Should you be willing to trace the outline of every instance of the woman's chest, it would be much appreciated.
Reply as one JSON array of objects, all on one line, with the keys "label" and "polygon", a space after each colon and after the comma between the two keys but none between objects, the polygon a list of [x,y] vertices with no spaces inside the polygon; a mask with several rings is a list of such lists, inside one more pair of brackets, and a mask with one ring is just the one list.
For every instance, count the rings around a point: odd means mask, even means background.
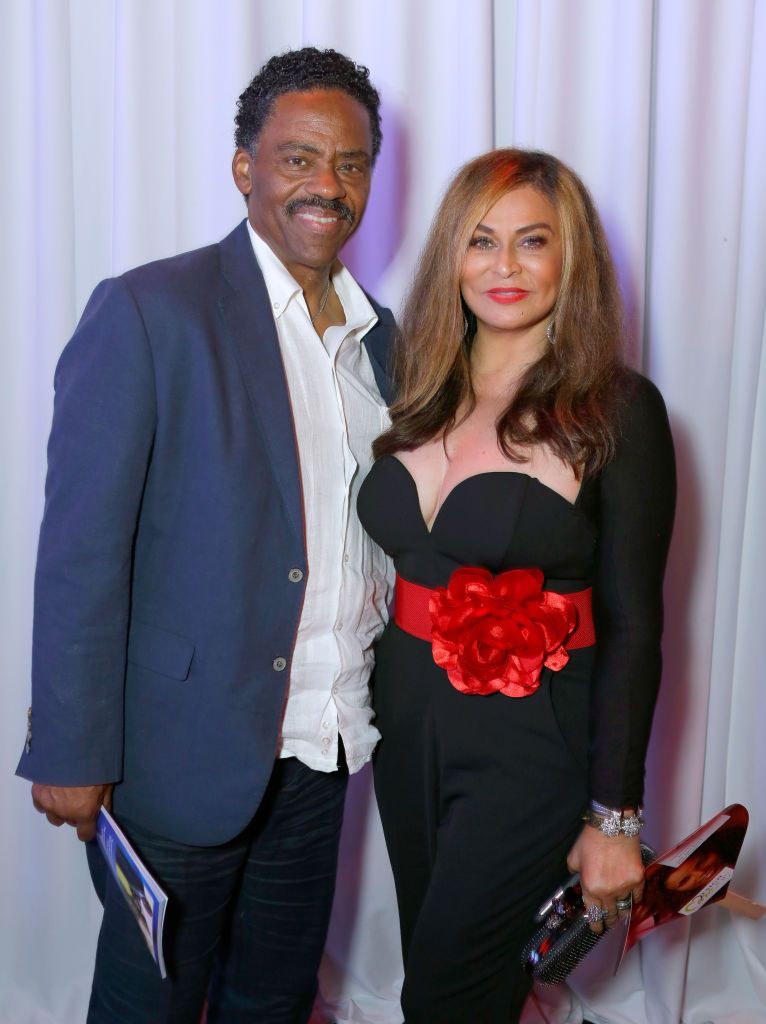
[{"label": "woman's chest", "polygon": [[411,451],[401,451],[396,454],[415,481],[423,519],[430,528],[449,494],[464,481],[479,474],[509,472],[521,473],[534,478],[572,504],[576,501],[581,484],[570,467],[544,446],[535,446],[522,453],[524,457],[521,461],[511,461],[503,451],[498,441],[495,418],[477,411],[449,432],[446,437],[441,436]]}]

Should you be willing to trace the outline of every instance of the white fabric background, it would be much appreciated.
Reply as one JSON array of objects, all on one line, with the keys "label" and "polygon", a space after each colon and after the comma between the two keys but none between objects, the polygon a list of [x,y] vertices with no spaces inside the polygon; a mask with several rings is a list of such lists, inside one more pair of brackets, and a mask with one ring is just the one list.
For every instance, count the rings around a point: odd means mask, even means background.
[{"label": "white fabric background", "polygon": [[[270,53],[309,43],[334,46],[369,66],[383,97],[385,138],[366,221],[346,254],[353,270],[378,297],[398,309],[424,234],[445,182],[461,162],[493,145],[516,144],[548,148],[572,164],[592,189],[613,245],[627,308],[631,359],[658,383],[668,403],[678,451],[680,496],[668,576],[664,682],[650,755],[647,838],[660,848],[730,801],[744,802],[752,821],[736,877],[737,890],[766,902],[766,749],[761,647],[766,599],[763,523],[766,519],[766,128],[766,0],[373,0],[0,0],[0,409],[3,571],[0,575],[0,670],[4,697],[0,722],[0,1024],[75,1024],[83,1020],[100,909],[92,894],[81,849],[69,830],[54,831],[31,810],[27,785],[11,778],[25,731],[31,625],[31,589],[55,362],[97,280],[139,263],[221,238],[245,212],[229,176],[235,97]],[[668,926],[629,956],[616,979],[602,980],[610,952],[584,967],[572,985],[529,1010],[529,1020],[576,1024],[585,1007],[591,1019],[612,1024],[751,1024],[766,1020],[766,928],[713,907],[689,924]],[[341,1023],[396,1024],[401,967],[391,880],[366,771],[351,787],[336,908],[323,971],[323,991]]]}]

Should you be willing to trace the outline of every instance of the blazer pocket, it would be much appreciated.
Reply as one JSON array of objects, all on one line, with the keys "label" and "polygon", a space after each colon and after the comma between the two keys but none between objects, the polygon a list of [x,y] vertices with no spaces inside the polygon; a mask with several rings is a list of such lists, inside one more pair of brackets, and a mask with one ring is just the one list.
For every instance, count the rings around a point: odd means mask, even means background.
[{"label": "blazer pocket", "polygon": [[128,644],[128,661],[142,668],[179,680],[187,680],[195,649],[194,644],[184,637],[150,625],[134,620],[130,628]]}]

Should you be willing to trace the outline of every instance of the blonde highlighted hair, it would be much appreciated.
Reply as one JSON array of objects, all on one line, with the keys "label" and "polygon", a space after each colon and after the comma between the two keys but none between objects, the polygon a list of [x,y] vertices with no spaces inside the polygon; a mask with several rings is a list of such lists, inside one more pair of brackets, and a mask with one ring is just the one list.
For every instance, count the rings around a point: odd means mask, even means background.
[{"label": "blonde highlighted hair", "polygon": [[522,462],[529,446],[545,443],[579,475],[601,469],[614,454],[616,385],[621,374],[622,315],[615,274],[603,229],[588,191],[572,170],[550,154],[516,149],[498,149],[472,160],[457,173],[440,204],[425,244],[403,313],[395,367],[398,397],[391,409],[392,425],[374,444],[375,456],[413,448],[452,429],[461,406],[470,410],[474,403],[469,357],[476,322],[461,298],[460,285],[463,262],[477,224],[500,198],[517,187],[532,186],[545,196],[558,212],[562,241],[562,278],[554,309],[555,341],[526,372],[498,423],[498,442],[508,458]]}]

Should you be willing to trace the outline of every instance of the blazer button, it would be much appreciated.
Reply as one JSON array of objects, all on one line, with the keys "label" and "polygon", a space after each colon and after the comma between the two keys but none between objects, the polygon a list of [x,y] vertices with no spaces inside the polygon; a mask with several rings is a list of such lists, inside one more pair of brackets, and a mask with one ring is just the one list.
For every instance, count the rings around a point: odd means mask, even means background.
[{"label": "blazer button", "polygon": [[286,668],[287,662],[285,658],[281,657],[274,658],[272,665],[274,670],[278,672],[282,671]]},{"label": "blazer button", "polygon": [[294,568],[289,571],[288,576],[289,581],[296,583],[302,581],[304,576],[303,571],[298,568]]}]

